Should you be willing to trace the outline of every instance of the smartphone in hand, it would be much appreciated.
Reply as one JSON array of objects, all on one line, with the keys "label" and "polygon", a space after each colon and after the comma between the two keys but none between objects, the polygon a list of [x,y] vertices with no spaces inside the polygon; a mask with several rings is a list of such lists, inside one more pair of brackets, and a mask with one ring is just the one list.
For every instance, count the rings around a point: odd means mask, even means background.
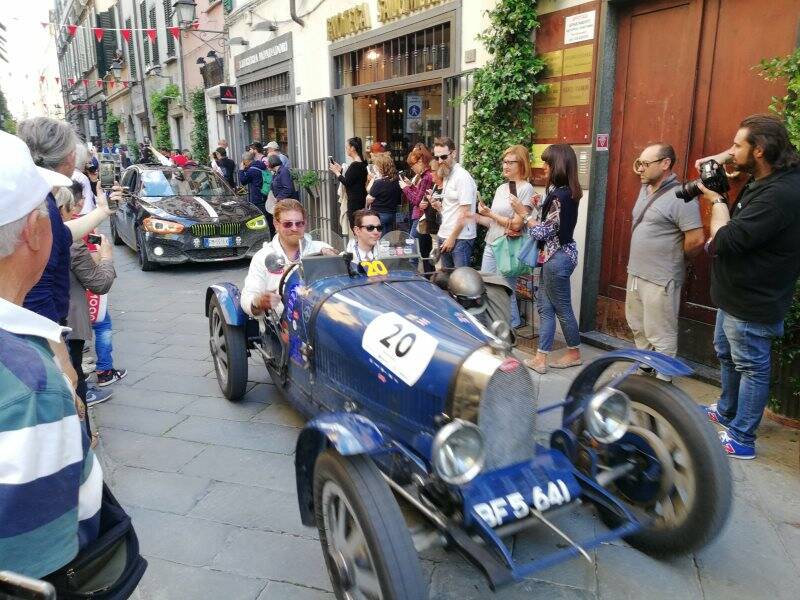
[{"label": "smartphone in hand", "polygon": [[328,160],[329,164],[334,164],[335,162],[333,157],[332,156],[328,156]]},{"label": "smartphone in hand", "polygon": [[516,182],[514,181],[509,181],[509,190],[511,195],[513,196],[517,196],[517,189]]},{"label": "smartphone in hand", "polygon": [[88,234],[87,238],[87,242],[91,244],[97,245],[101,244],[102,240],[101,236],[100,235],[92,234]]}]

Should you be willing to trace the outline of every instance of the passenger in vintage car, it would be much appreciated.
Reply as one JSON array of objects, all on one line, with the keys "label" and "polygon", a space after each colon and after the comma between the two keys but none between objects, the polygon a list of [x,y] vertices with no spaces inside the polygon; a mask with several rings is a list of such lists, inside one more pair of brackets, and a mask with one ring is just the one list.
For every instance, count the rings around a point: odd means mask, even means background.
[{"label": "passenger in vintage car", "polygon": [[356,237],[351,239],[345,251],[352,254],[352,262],[358,266],[364,261],[371,261],[375,258],[374,253],[374,249],[381,237],[383,230],[383,226],[380,221],[380,218],[377,212],[369,209],[362,209],[354,212],[354,224],[353,231]]},{"label": "passenger in vintage car", "polygon": [[[318,253],[333,255],[337,254],[332,248],[323,242],[313,240],[305,233],[307,214],[305,209],[296,199],[285,199],[275,204],[274,217],[278,235],[253,256],[241,295],[241,307],[249,316],[258,316],[271,308],[279,314],[283,311],[281,299],[277,292],[281,277],[289,264],[298,262],[302,256]],[[265,263],[265,258],[272,252],[285,259],[285,263],[271,272]]]}]

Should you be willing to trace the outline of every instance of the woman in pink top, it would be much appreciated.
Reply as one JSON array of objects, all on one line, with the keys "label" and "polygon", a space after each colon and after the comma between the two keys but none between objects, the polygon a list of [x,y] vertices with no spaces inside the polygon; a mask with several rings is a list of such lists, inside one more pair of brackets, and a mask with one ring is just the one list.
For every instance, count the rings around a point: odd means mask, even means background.
[{"label": "woman in pink top", "polygon": [[431,230],[424,234],[420,234],[418,230],[419,220],[424,211],[420,207],[420,203],[425,199],[426,195],[433,186],[432,174],[430,167],[432,156],[424,144],[418,143],[407,156],[407,162],[416,175],[410,180],[402,176],[400,183],[403,195],[411,207],[412,212],[411,237],[419,240],[420,254],[423,258],[423,273],[432,273],[434,269],[429,258],[432,247]]}]

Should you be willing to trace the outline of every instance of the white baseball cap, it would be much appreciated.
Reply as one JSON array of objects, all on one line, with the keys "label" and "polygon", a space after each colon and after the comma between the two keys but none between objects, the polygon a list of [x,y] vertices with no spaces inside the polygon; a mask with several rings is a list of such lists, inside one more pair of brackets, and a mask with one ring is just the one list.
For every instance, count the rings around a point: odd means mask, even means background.
[{"label": "white baseball cap", "polygon": [[279,144],[275,141],[270,141],[266,146],[266,148],[271,149],[278,149],[280,148]]},{"label": "white baseball cap", "polygon": [[28,147],[23,140],[16,136],[0,131],[0,156],[4,157],[0,165],[0,226],[20,219],[36,209],[45,199],[53,187],[73,185],[71,179],[59,173],[35,165]]}]

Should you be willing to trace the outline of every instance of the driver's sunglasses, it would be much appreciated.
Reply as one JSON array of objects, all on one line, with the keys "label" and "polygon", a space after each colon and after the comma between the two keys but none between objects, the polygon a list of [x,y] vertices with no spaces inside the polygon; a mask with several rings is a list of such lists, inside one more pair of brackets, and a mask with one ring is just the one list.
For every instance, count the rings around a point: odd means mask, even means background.
[{"label": "driver's sunglasses", "polygon": [[376,230],[380,232],[383,231],[383,225],[378,224],[380,225],[368,224],[370,225],[362,225],[358,227],[360,227],[367,230],[368,232],[372,232]]},{"label": "driver's sunglasses", "polygon": [[282,227],[286,229],[297,228],[303,228],[306,224],[306,220],[301,220],[299,221],[281,221],[280,223]]},{"label": "driver's sunglasses", "polygon": [[634,162],[634,170],[638,171],[639,170],[648,168],[652,164],[660,162],[664,160],[669,157],[660,157],[662,158],[655,159],[651,161],[644,161],[640,159],[636,159]]},{"label": "driver's sunglasses", "polygon": [[448,154],[440,155],[434,155],[434,158],[438,161],[444,161],[448,159],[450,155],[449,152]]}]

